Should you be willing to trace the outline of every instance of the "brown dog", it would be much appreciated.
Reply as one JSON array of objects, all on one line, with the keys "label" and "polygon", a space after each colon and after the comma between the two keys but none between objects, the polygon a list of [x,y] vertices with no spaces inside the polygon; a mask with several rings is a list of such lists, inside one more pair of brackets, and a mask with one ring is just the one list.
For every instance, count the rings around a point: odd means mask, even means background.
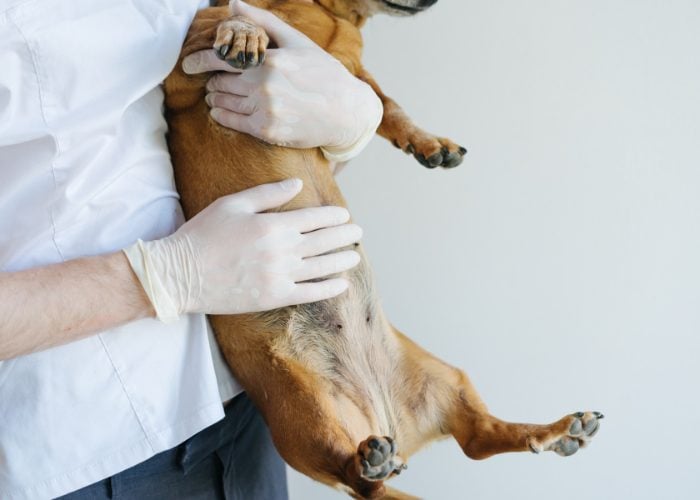
[{"label": "brown dog", "polygon": [[[576,413],[549,425],[509,424],[492,416],[463,372],[438,360],[391,326],[380,308],[369,267],[361,248],[356,248],[364,258],[356,268],[343,274],[352,283],[348,292],[335,299],[258,314],[210,317],[218,340],[231,369],[264,416],[280,453],[291,466],[313,478],[362,498],[390,497],[382,482],[403,470],[409,456],[433,440],[454,436],[468,457],[480,459],[503,452],[551,450],[568,456],[587,443],[597,429],[602,415],[596,412]],[[210,119],[204,98],[207,76],[186,76],[178,66],[165,82],[170,148],[185,214],[189,219],[219,197],[265,183],[296,176],[304,181],[304,191],[283,209],[346,204],[319,150],[295,150],[272,146],[251,137],[219,126]],[[379,11],[411,15],[437,2],[431,0],[256,0],[249,3],[273,11],[342,62],[352,74],[368,82],[382,99],[385,112],[379,133],[429,167],[458,165],[466,151],[447,139],[438,138],[417,128],[396,103],[384,95],[362,66],[360,27],[368,16]],[[226,5],[200,11],[190,30],[181,56],[214,46],[233,66],[244,67],[261,63],[267,40],[265,33],[243,17],[231,17]],[[246,36],[261,51],[249,54],[238,49]]]}]

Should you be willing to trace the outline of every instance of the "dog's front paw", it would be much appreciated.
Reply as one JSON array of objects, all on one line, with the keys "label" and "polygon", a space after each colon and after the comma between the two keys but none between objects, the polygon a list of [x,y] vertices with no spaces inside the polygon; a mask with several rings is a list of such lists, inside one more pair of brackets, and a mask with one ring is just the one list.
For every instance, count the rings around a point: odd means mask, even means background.
[{"label": "dog's front paw", "polygon": [[580,412],[567,416],[552,426],[553,428],[543,435],[538,436],[534,436],[528,439],[528,445],[533,453],[539,453],[542,451],[553,451],[561,456],[569,456],[575,453],[581,448],[586,446],[599,429],[600,421],[604,416],[598,412]]},{"label": "dog's front paw", "polygon": [[392,473],[399,474],[408,467],[401,460],[396,454],[397,449],[394,440],[389,437],[370,436],[359,445],[357,455],[357,462],[361,478],[371,481],[381,481],[388,478]]},{"label": "dog's front paw", "polygon": [[213,47],[219,57],[235,68],[245,69],[263,64],[265,57],[265,51],[270,41],[264,30],[242,16],[234,16],[220,23],[217,29],[217,35]]},{"label": "dog's front paw", "polygon": [[393,140],[394,145],[408,154],[412,154],[420,164],[430,169],[438,167],[449,168],[453,168],[461,164],[463,159],[467,152],[466,148],[463,147],[446,138],[437,137],[427,133],[419,129],[415,129],[411,133],[398,137]]}]

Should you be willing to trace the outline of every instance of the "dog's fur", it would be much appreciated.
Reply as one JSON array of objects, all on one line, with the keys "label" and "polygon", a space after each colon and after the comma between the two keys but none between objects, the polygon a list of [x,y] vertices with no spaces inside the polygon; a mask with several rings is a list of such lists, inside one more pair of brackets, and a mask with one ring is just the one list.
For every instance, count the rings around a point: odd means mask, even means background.
[{"label": "dog's fur", "polygon": [[[335,299],[258,314],[210,317],[217,339],[233,372],[264,416],[279,452],[292,467],[319,481],[343,489],[360,498],[397,497],[384,488],[383,481],[402,471],[409,456],[433,440],[454,436],[468,457],[480,459],[503,452],[552,450],[567,456],[586,443],[597,429],[600,414],[587,412],[567,416],[550,425],[513,424],[498,420],[489,412],[465,374],[434,357],[391,326],[381,309],[367,260],[360,245],[361,264],[342,275],[352,283],[348,292]],[[165,83],[170,148],[184,211],[189,219],[220,196],[295,176],[305,181],[302,193],[282,209],[346,204],[323,156],[317,149],[296,150],[272,146],[249,136],[220,127],[211,120],[203,98],[208,75],[188,76],[181,71],[181,60]],[[346,66],[351,73],[371,84],[382,100],[386,111],[379,133],[429,167],[457,165],[465,151],[453,142],[427,134],[413,124],[397,104],[382,93],[360,62],[362,42],[359,29],[367,17],[378,11],[409,15],[435,3],[431,0],[286,0],[255,0],[248,3],[268,9],[304,33]],[[217,45],[217,27],[226,20],[228,30],[249,28],[252,23],[240,17],[231,17],[226,5],[200,11],[189,32],[181,57]],[[233,65],[242,65],[232,50],[226,57]]]}]

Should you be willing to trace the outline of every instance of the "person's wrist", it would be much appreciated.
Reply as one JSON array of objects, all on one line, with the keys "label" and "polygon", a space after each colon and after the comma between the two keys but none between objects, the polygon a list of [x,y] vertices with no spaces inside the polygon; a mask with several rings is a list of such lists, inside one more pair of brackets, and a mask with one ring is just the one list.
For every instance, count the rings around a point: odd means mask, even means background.
[{"label": "person's wrist", "polygon": [[125,285],[124,288],[129,306],[132,311],[132,319],[152,318],[156,316],[156,312],[137,276],[134,272],[124,252],[119,252],[105,256],[105,265],[108,267],[110,274],[116,277],[123,277]]},{"label": "person's wrist", "polygon": [[169,247],[172,237],[146,242],[139,239],[136,243],[122,251],[149,301],[156,317],[164,323],[171,323],[179,319],[181,312],[178,302],[179,294],[173,293],[172,278],[164,267],[172,267],[172,271],[177,273],[178,269],[167,265],[171,254],[173,253]]}]

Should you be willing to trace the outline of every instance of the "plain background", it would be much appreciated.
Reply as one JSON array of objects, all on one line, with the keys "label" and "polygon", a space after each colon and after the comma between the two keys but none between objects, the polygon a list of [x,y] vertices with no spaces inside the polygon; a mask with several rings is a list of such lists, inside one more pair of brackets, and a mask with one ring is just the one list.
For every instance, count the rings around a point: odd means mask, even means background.
[{"label": "plain background", "polygon": [[[614,499],[655,500],[696,499],[700,488],[700,460],[696,432],[700,431],[700,196],[700,3],[695,0],[530,0],[443,1],[415,18],[376,17],[365,27],[366,65],[389,95],[393,96],[423,128],[455,140],[471,150],[463,165],[452,171],[428,170],[379,138],[338,177],[356,221],[360,223],[388,318],[411,337],[443,359],[466,370],[495,415],[513,421],[549,422],[576,410],[600,410],[607,415],[592,445],[567,459],[554,455],[508,454],[477,462],[467,459],[452,440],[435,444],[411,458],[408,470],[390,484],[428,499]],[[297,500],[348,498],[294,473],[290,475],[291,498]]]}]

